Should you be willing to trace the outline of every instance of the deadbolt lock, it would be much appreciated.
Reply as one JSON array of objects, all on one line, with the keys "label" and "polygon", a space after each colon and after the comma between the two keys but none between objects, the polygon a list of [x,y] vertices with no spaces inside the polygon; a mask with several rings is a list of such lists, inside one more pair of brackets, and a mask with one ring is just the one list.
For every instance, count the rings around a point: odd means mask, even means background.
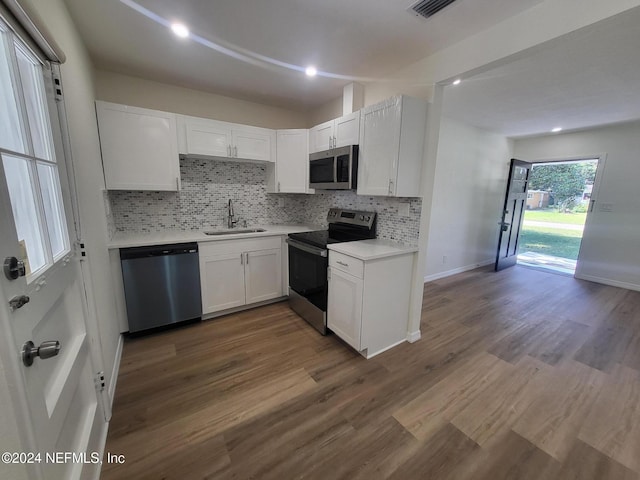
[{"label": "deadbolt lock", "polygon": [[6,257],[4,261],[4,271],[5,275],[8,280],[15,280],[20,277],[26,275],[26,269],[24,261],[20,260],[15,257]]}]

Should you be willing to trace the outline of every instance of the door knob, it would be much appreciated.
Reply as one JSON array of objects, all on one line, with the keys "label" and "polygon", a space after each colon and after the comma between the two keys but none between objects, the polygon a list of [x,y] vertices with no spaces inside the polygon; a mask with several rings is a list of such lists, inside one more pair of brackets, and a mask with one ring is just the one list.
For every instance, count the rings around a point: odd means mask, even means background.
[{"label": "door knob", "polygon": [[28,341],[23,345],[22,352],[22,356],[23,364],[27,367],[32,365],[36,357],[40,357],[42,359],[46,359],[57,356],[60,350],[61,346],[59,341],[43,341],[38,348],[32,341]]},{"label": "door knob", "polygon": [[26,275],[26,269],[24,261],[19,260],[15,257],[6,257],[4,261],[4,271],[5,275],[8,280],[15,280],[20,277]]}]

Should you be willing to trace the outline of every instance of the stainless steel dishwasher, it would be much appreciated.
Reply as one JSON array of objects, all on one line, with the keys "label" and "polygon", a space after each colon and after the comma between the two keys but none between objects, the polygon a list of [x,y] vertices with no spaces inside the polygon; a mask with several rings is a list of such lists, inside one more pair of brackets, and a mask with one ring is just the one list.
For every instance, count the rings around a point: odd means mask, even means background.
[{"label": "stainless steel dishwasher", "polygon": [[164,245],[121,249],[120,253],[129,327],[129,331],[133,333],[186,321],[201,319],[202,310],[198,250],[197,242],[184,244]]}]

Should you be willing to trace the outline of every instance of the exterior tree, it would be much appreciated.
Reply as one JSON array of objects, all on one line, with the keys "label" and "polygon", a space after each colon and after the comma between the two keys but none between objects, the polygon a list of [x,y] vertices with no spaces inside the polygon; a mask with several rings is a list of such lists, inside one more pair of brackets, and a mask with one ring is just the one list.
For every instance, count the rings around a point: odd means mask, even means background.
[{"label": "exterior tree", "polygon": [[529,184],[529,190],[538,190],[549,191],[552,195],[558,209],[563,210],[567,210],[575,207],[575,199],[583,193],[585,185],[594,183],[597,164],[595,161],[583,162],[538,165],[533,167]]}]

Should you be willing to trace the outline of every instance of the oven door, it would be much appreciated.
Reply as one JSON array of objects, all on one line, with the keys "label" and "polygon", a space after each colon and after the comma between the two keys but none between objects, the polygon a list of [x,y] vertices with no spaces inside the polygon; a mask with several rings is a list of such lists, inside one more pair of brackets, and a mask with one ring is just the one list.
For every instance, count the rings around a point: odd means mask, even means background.
[{"label": "oven door", "polygon": [[336,180],[336,165],[335,156],[329,151],[319,152],[310,155],[309,166],[309,187],[319,189],[331,189],[335,188]]},{"label": "oven door", "polygon": [[326,312],[327,306],[327,293],[328,289],[327,276],[328,261],[327,250],[319,248],[291,239],[287,239],[289,256],[289,285],[291,289],[314,305],[323,312]]}]

